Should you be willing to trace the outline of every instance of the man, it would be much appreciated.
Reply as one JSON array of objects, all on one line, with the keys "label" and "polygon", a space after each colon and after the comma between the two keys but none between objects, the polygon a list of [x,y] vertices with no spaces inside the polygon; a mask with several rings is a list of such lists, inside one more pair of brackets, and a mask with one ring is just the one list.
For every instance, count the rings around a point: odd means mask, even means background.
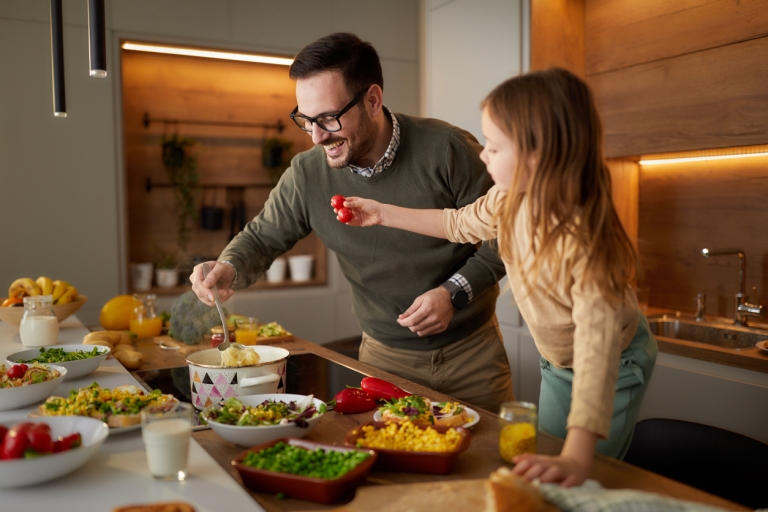
[{"label": "man", "polygon": [[440,121],[393,114],[383,103],[383,77],[376,49],[353,34],[336,33],[303,47],[290,67],[290,77],[296,80],[297,105],[290,117],[311,136],[316,147],[295,156],[262,210],[226,248],[205,280],[198,265],[190,277],[195,292],[205,304],[214,305],[211,288],[216,282],[222,301],[257,280],[277,257],[291,249],[296,242],[313,231],[336,254],[342,270],[352,287],[353,309],[364,333],[359,360],[494,412],[503,401],[512,400],[511,374],[495,315],[495,305],[499,292],[497,282],[504,274],[503,266],[493,247],[452,244],[442,240],[377,227],[361,230],[339,222],[330,203],[332,195],[361,196],[404,206],[419,208],[456,208],[471,203],[492,185],[478,154],[482,148],[469,133]]}]

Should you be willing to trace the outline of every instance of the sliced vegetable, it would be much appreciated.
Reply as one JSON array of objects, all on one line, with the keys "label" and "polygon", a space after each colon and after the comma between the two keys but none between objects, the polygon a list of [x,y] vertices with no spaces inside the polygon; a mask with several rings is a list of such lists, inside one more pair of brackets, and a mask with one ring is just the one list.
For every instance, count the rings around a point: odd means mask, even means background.
[{"label": "sliced vegetable", "polygon": [[361,389],[365,391],[375,399],[389,401],[395,399],[412,395],[397,386],[387,381],[372,377],[364,377],[361,382]]}]

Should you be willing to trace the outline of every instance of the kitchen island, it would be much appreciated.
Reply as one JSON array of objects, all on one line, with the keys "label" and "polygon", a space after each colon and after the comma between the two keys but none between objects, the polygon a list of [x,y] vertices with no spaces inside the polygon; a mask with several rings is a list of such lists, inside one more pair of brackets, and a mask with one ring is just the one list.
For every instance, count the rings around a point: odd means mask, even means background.
[{"label": "kitchen island", "polygon": [[[109,437],[98,453],[84,467],[58,480],[25,488],[0,491],[2,510],[24,510],[50,508],[66,503],[79,510],[106,510],[129,503],[182,500],[194,504],[198,511],[219,510],[224,502],[228,508],[239,510],[322,510],[335,508],[340,505],[327,506],[294,499],[280,499],[272,495],[251,492],[241,486],[241,480],[231,464],[232,457],[245,449],[222,439],[210,430],[194,431],[190,454],[190,478],[184,483],[157,482],[149,475],[140,430]],[[505,464],[499,457],[497,444],[499,429],[496,415],[477,408],[480,422],[472,428],[472,441],[468,450],[460,455],[452,472],[446,475],[372,471],[364,486],[375,486],[429,482],[452,482],[486,478],[492,471]],[[746,509],[722,499],[612,459],[597,454],[590,477],[610,489],[627,488],[651,491],[667,496],[699,502],[734,510]],[[305,340],[295,340],[279,344],[293,354],[312,353],[366,375],[387,379],[410,392],[427,396],[435,400],[445,400],[449,397],[377,369]],[[332,411],[324,415],[307,439],[341,445],[346,434],[354,428],[371,420],[374,411],[343,416]],[[137,381],[113,359],[109,359],[93,374],[84,378],[62,383],[54,394],[61,395],[95,381],[107,387]],[[191,348],[183,347],[177,351],[160,349],[160,342],[168,343],[167,339],[136,340],[133,344],[149,358],[145,368],[175,367],[184,366],[184,353]],[[17,328],[0,323],[0,355],[4,356],[21,349]],[[78,343],[87,332],[74,317],[62,323],[61,343]],[[541,433],[537,451],[547,454],[558,454],[562,441]],[[0,413],[0,421],[23,419],[34,407]]]}]

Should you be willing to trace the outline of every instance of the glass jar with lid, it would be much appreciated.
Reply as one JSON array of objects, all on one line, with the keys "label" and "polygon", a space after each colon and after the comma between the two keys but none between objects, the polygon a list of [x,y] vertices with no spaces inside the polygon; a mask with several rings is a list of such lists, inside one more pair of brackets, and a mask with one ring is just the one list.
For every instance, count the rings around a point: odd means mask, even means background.
[{"label": "glass jar with lid", "polygon": [[40,295],[38,296],[29,296],[23,298],[24,312],[20,324],[20,336],[22,343],[25,347],[37,347],[54,345],[58,342],[59,326],[58,320],[52,308],[52,304],[53,300],[51,295]]},{"label": "glass jar with lid", "polygon": [[[215,348],[225,341],[224,332],[224,327],[220,325],[218,326],[211,327],[211,346]],[[228,329],[228,335],[230,343],[235,343],[235,333],[233,329]]]},{"label": "glass jar with lid", "polygon": [[499,416],[499,452],[502,459],[513,464],[513,458],[524,453],[536,453],[537,447],[537,408],[535,404],[528,402],[506,402],[501,405]]},{"label": "glass jar with lid", "polygon": [[134,302],[134,307],[129,322],[129,329],[139,338],[146,338],[158,336],[162,333],[163,322],[162,318],[157,315],[155,308],[156,294],[133,294]]}]

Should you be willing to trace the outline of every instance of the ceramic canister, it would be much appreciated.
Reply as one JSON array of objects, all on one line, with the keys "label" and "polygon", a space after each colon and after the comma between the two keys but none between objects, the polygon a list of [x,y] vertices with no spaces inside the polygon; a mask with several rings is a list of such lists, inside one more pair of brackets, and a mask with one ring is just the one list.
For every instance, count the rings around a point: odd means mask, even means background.
[{"label": "ceramic canister", "polygon": [[287,360],[290,354],[286,349],[264,345],[248,347],[254,350],[260,355],[260,362],[252,365],[227,367],[221,365],[221,353],[217,348],[200,351],[189,355],[186,360],[189,366],[192,403],[196,408],[201,410],[213,404],[232,397],[271,393],[285,393]]}]

